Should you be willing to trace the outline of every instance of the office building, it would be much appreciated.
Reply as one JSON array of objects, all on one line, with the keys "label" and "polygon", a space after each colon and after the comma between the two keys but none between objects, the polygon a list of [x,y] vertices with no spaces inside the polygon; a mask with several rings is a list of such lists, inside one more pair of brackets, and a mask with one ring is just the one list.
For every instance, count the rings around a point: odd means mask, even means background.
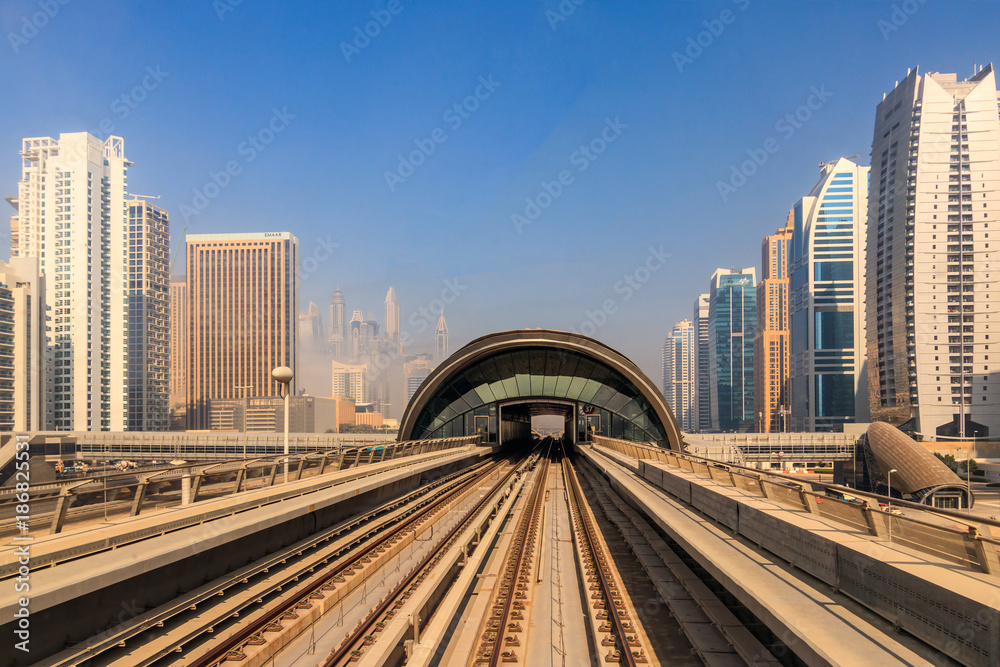
[{"label": "office building", "polygon": [[867,324],[869,373],[873,418],[892,422],[928,438],[997,436],[1000,432],[1000,358],[989,350],[991,317],[1000,301],[1000,273],[990,269],[990,232],[996,237],[1000,214],[1000,128],[995,74],[991,64],[961,82],[955,74],[910,72],[877,106],[873,137],[871,178],[867,225]]},{"label": "office building", "polygon": [[371,394],[368,379],[368,366],[364,364],[346,364],[336,361],[332,361],[332,389],[331,397],[336,398],[345,398],[354,400],[358,404],[370,402]]},{"label": "office building", "polygon": [[307,310],[300,312],[298,321],[299,348],[302,353],[309,352],[319,354],[326,352],[328,343],[322,323],[321,310],[317,304],[310,302]]},{"label": "office building", "polygon": [[60,134],[59,139],[44,137],[23,139],[20,153],[22,172],[17,195],[8,199],[18,212],[11,220],[11,257],[36,257],[46,278],[46,293],[51,309],[51,341],[53,348],[53,427],[58,430],[99,431],[123,431],[127,416],[127,295],[129,289],[129,204],[126,198],[128,169],[132,164],[124,155],[123,139],[113,136],[104,141],[84,132]]},{"label": "office building", "polygon": [[399,305],[394,288],[390,286],[387,293],[385,301],[385,333],[389,348],[397,356],[400,352],[400,334],[399,311]]},{"label": "office building", "polygon": [[696,358],[697,350],[694,324],[686,319],[676,323],[667,336],[663,350],[664,381],[663,390],[667,402],[673,410],[681,430],[688,432],[695,430],[696,422],[695,410],[697,385],[696,378]]},{"label": "office building", "polygon": [[766,236],[762,243],[762,279],[757,288],[757,333],[754,341],[755,355],[755,408],[757,417],[756,432],[769,433],[786,431],[789,369],[789,310],[788,297],[789,279],[788,266],[794,219],[794,212],[789,212],[785,227],[777,231],[774,235]]},{"label": "office building", "polygon": [[430,355],[426,354],[419,354],[415,358],[404,363],[404,378],[406,403],[408,404],[419,387],[433,369]]},{"label": "office building", "polygon": [[169,266],[170,254],[169,217],[166,211],[146,201],[136,198],[128,202],[129,219],[128,238],[128,345],[127,349],[128,385],[127,403],[128,407],[126,428],[130,431],[156,431],[169,429],[170,316],[169,293]]},{"label": "office building", "polygon": [[185,277],[173,277],[170,282],[170,345],[169,390],[170,424],[171,430],[186,430],[186,393],[187,389],[186,368],[186,358],[189,345],[187,339],[189,331],[187,321],[187,285]]},{"label": "office building", "polygon": [[448,358],[450,353],[449,348],[449,334],[443,311],[439,317],[434,336],[435,345],[434,350],[433,361],[436,366]]},{"label": "office building", "polygon": [[51,371],[49,363],[47,311],[45,289],[45,276],[41,274],[39,259],[31,257],[14,257],[8,263],[0,262],[0,431],[14,431],[21,432],[51,430]]},{"label": "office building", "polygon": [[753,429],[755,420],[754,383],[754,340],[756,333],[756,274],[753,268],[743,269],[717,269],[712,277],[709,295],[709,361],[711,420],[711,430],[726,432],[748,432]]},{"label": "office building", "polygon": [[695,362],[696,366],[695,426],[693,430],[702,431],[711,430],[711,380],[709,368],[709,331],[708,327],[709,307],[709,293],[699,295],[695,302],[692,322],[695,330],[696,346]]},{"label": "office building", "polygon": [[[276,396],[281,393],[278,383],[271,378],[272,369],[282,366],[297,370],[298,240],[289,232],[265,232],[188,235],[186,244],[189,341],[187,356],[188,429],[209,429],[211,400],[243,398],[243,387],[251,387],[254,396]],[[298,372],[287,389],[295,396]]]},{"label": "office building", "polygon": [[362,358],[363,346],[364,318],[360,309],[353,310],[353,312],[349,327],[350,358],[352,362],[356,362]]},{"label": "office building", "polygon": [[791,324],[791,431],[842,431],[844,423],[869,422],[866,332],[864,305],[866,225],[869,168],[842,158],[820,166],[820,180],[813,189],[793,207],[794,227],[791,258],[790,318]]},{"label": "office building", "polygon": [[342,360],[348,352],[349,337],[346,316],[346,301],[343,293],[338,287],[331,297],[329,307],[328,341],[330,349],[335,359]]}]

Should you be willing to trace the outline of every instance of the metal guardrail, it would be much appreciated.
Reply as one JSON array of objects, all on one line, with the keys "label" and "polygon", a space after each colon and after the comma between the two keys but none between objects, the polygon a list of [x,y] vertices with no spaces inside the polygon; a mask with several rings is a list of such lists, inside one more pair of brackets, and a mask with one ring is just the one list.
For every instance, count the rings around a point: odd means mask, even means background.
[{"label": "metal guardrail", "polygon": [[[824,489],[824,494],[805,489],[801,477],[766,471],[648,445],[594,435],[592,444],[604,447],[638,460],[658,461],[724,485],[737,488],[759,497],[764,497],[791,508],[819,515],[875,537],[886,538],[893,542],[935,557],[995,576],[1000,576],[999,540],[992,536],[990,528],[1000,528],[1000,521],[920,504],[825,482],[808,480],[808,485]],[[933,515],[958,521],[967,528],[960,530],[916,518],[897,515],[879,509],[879,503],[920,511],[925,516]],[[842,500],[826,495],[827,491],[850,497],[862,497],[864,500]]]},{"label": "metal guardrail", "polygon": [[[481,436],[471,436],[401,442],[393,441],[375,441],[362,446],[274,455],[268,457],[206,462],[144,472],[120,473],[110,476],[67,480],[65,484],[46,484],[30,490],[29,503],[55,500],[50,533],[61,533],[70,506],[78,494],[94,493],[111,492],[111,500],[124,493],[133,495],[130,516],[139,516],[149,491],[182,480],[182,495],[187,493],[187,504],[194,504],[205,481],[232,482],[233,488],[223,493],[235,494],[247,489],[251,471],[268,472],[262,487],[273,487],[279,468],[287,464],[289,482],[299,481],[307,469],[317,469],[315,475],[427,453],[478,444]],[[18,502],[15,489],[0,489],[0,508]],[[106,486],[112,478],[118,483]]]}]

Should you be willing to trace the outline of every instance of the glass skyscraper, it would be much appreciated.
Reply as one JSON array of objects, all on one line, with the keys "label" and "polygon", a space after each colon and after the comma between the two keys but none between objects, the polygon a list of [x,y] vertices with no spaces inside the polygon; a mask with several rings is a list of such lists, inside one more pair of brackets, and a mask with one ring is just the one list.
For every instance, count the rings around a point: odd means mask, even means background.
[{"label": "glass skyscraper", "polygon": [[864,261],[869,168],[841,159],[821,165],[821,177],[808,196],[801,198],[794,208],[791,284],[791,424],[794,431],[840,431],[845,423],[869,421],[869,406],[866,358],[864,303],[865,286]]},{"label": "glass skyscraper", "polygon": [[708,320],[711,417],[711,430],[723,431],[749,432],[753,429],[755,420],[754,379],[754,340],[756,333],[757,306],[756,273],[753,268],[741,269],[717,269],[712,277],[709,295],[709,316]]}]

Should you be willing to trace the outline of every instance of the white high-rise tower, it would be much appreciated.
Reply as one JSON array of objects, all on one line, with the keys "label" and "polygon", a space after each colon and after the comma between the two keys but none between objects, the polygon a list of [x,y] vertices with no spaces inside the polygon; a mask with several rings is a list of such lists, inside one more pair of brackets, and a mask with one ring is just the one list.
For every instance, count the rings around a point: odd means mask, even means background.
[{"label": "white high-rise tower", "polygon": [[122,138],[113,136],[103,141],[85,132],[61,134],[58,140],[46,137],[23,139],[21,152],[22,174],[17,197],[9,200],[17,209],[17,215],[11,219],[11,256],[37,258],[46,277],[52,319],[54,427],[60,430],[124,430],[126,423],[127,302],[129,254],[129,221],[127,200],[127,172],[132,163],[125,158]]},{"label": "white high-rise tower", "polygon": [[435,344],[433,361],[436,366],[449,357],[449,335],[447,325],[442,311],[437,324],[435,334]]},{"label": "white high-rise tower", "polygon": [[394,288],[390,286],[387,293],[385,301],[385,331],[387,342],[398,351],[399,339],[399,305]]},{"label": "white high-rise tower", "polygon": [[873,140],[867,228],[867,264],[866,268],[868,356],[873,418],[903,423],[927,437],[997,436],[1000,430],[1000,356],[989,352],[991,318],[996,338],[996,304],[1000,302],[1000,271],[990,269],[990,231],[996,237],[1000,222],[1000,120],[996,82],[992,66],[986,66],[969,79],[960,82],[955,74],[910,72],[877,106]]}]

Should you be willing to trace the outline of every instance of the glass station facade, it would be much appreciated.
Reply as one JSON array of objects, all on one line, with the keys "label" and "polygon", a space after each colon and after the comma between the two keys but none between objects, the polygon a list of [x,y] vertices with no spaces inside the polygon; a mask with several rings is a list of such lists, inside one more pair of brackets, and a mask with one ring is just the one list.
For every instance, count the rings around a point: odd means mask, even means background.
[{"label": "glass station facade", "polygon": [[661,441],[668,437],[653,407],[640,390],[619,372],[598,360],[575,351],[549,347],[522,347],[517,349],[501,351],[475,360],[458,371],[435,391],[418,414],[412,432],[412,439],[436,438],[482,433],[486,442],[497,442],[504,433],[504,421],[531,421],[528,408],[532,403],[565,413],[575,420],[578,440],[587,440],[592,433],[635,441]]}]

